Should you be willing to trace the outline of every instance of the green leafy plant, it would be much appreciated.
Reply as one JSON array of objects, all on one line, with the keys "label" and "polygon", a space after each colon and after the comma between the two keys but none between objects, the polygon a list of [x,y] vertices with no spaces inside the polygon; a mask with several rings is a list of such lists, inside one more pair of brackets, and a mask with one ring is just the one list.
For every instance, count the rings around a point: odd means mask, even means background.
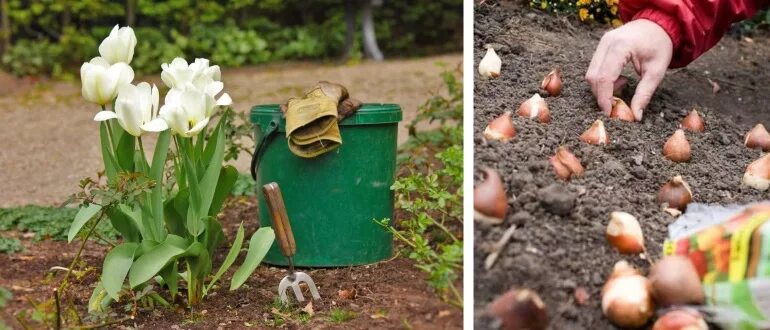
[{"label": "green leafy plant", "polygon": [[[427,274],[427,281],[439,294],[442,299],[455,306],[462,307],[462,295],[457,283],[458,275],[462,273],[462,209],[463,154],[462,149],[462,86],[456,78],[456,72],[447,71],[442,74],[447,90],[447,95],[436,95],[425,102],[415,120],[409,125],[410,139],[399,152],[405,161],[401,162],[402,171],[391,188],[395,193],[397,206],[401,211],[400,223],[393,223],[389,218],[376,221],[404,244],[403,253],[416,262],[415,266]],[[416,128],[420,122],[439,122],[442,127],[429,131],[420,131]]]},{"label": "green leafy plant", "polygon": [[356,318],[357,314],[349,310],[344,309],[337,307],[333,307],[329,312],[329,320],[330,322],[339,324],[347,322]]},{"label": "green leafy plant", "polygon": [[20,241],[16,238],[10,237],[0,236],[0,253],[10,254],[21,251],[23,247],[22,246]]},{"label": "green leafy plant", "polygon": [[[34,233],[34,240],[48,239],[57,240],[66,240],[68,231],[75,214],[79,211],[75,208],[65,207],[49,207],[33,205],[0,209],[0,231],[15,230],[22,232]],[[95,234],[106,239],[113,239],[117,236],[117,232],[107,223],[101,223],[95,230]]]}]

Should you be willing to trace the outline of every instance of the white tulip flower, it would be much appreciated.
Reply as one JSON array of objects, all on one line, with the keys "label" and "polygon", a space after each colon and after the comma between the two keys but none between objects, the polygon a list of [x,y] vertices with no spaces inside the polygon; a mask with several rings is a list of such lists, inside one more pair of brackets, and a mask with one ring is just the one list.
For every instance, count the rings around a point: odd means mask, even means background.
[{"label": "white tulip flower", "polygon": [[111,64],[122,62],[128,64],[130,63],[133,57],[135,48],[137,41],[135,34],[132,28],[128,26],[120,28],[116,24],[110,34],[102,42],[99,47],[99,54]]},{"label": "white tulip flower", "polygon": [[103,121],[116,118],[125,131],[134,136],[141,136],[143,132],[158,132],[168,129],[166,122],[162,119],[157,117],[159,102],[159,94],[157,86],[142,82],[137,85],[127,84],[120,86],[115,106],[115,112],[109,111],[102,111],[96,114],[94,121]]},{"label": "white tulip flower", "polygon": [[134,74],[133,70],[128,64],[121,62],[110,65],[108,61],[101,57],[95,57],[89,62],[84,63],[81,68],[82,95],[88,101],[101,105],[109,104],[116,97],[119,85],[130,84],[134,78]]},{"label": "white tulip flower", "polygon": [[[224,89],[224,85],[221,81],[221,71],[218,65],[209,66],[209,59],[197,58],[194,63],[188,64],[184,59],[177,57],[170,64],[164,63],[161,65],[162,69],[161,77],[164,82],[169,88],[183,91],[193,89],[206,93],[216,100],[216,105],[220,106],[224,106],[232,104],[232,99],[227,93],[223,93],[218,99],[217,95]],[[214,107],[209,110],[213,111]]]},{"label": "white tulip flower", "polygon": [[173,89],[166,96],[165,103],[161,108],[159,114],[162,119],[166,122],[173,132],[184,137],[191,137],[196,135],[206,127],[210,119],[209,110],[216,106],[212,97],[204,92],[193,89],[189,89],[182,91]]}]

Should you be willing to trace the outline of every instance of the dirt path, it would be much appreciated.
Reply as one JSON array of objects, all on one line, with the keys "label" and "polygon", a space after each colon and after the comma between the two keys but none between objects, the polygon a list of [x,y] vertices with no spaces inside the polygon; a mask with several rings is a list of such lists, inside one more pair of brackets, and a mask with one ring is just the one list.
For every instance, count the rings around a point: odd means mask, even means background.
[{"label": "dirt path", "polygon": [[[94,175],[101,167],[98,142],[98,126],[91,120],[99,108],[82,100],[79,82],[45,82],[34,84],[24,79],[18,80],[0,76],[0,184],[0,207],[28,204],[54,204],[62,202],[77,186],[79,179]],[[441,88],[440,68],[433,63],[440,61],[453,68],[462,61],[461,53],[420,59],[387,61],[383,63],[367,62],[357,65],[331,65],[311,63],[295,63],[223,70],[225,89],[235,101],[234,108],[240,111],[247,111],[255,104],[278,103],[298,94],[319,80],[339,82],[347,86],[352,95],[366,102],[391,102],[401,104],[404,114],[402,126],[413,118],[419,105],[430,95]],[[247,157],[242,157],[235,165],[244,172],[248,165]],[[160,83],[158,75],[138,79]],[[402,128],[399,133],[399,143],[406,140],[406,130]]]},{"label": "dirt path", "polygon": [[[658,258],[672,217],[661,211],[655,197],[660,185],[679,173],[692,187],[694,201],[704,203],[744,203],[766,199],[769,195],[741,185],[740,180],[747,164],[760,156],[761,152],[743,147],[743,134],[757,122],[770,123],[768,76],[770,72],[770,39],[757,37],[753,42],[726,39],[706,55],[685,69],[670,72],[650,104],[641,123],[628,123],[608,119],[600,114],[583,76],[602,32],[599,28],[575,23],[574,18],[559,18],[510,2],[489,1],[476,7],[475,17],[474,58],[476,65],[483,55],[485,44],[495,43],[503,62],[502,75],[498,80],[475,80],[474,138],[476,183],[481,181],[480,167],[497,169],[503,179],[511,207],[503,225],[475,225],[475,324],[478,329],[494,328],[494,322],[483,312],[490,301],[510,288],[523,287],[537,291],[547,305],[552,329],[607,329],[611,327],[600,311],[600,290],[616,261],[624,258],[647,273],[648,263],[637,256],[621,256],[606,243],[605,233],[611,211],[624,211],[634,214],[640,221],[651,258]],[[556,66],[562,66],[564,85],[562,96],[548,98],[552,121],[546,125],[515,116],[517,135],[510,143],[487,142],[481,133],[489,121],[507,110],[515,111],[521,102],[536,93],[543,76]],[[707,130],[699,134],[687,133],[694,154],[691,162],[675,164],[661,156],[662,145],[678,126],[680,119],[695,105],[705,117]],[[565,183],[556,178],[548,160],[559,145],[566,145],[580,159],[586,171],[584,176]],[[598,118],[603,118],[611,143],[606,146],[591,146],[579,141],[578,136]],[[491,269],[485,270],[484,261],[503,232],[512,225],[519,226]],[[577,288],[585,288],[591,296],[584,305],[577,303],[574,294]],[[713,94],[707,78],[717,79],[722,88],[718,94]],[[630,100],[631,89],[623,92],[624,99]]]}]

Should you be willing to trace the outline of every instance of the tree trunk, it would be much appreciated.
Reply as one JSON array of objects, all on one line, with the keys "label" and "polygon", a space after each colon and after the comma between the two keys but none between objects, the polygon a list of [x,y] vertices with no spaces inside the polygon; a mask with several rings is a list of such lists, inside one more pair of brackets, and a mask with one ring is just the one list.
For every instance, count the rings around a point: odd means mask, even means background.
[{"label": "tree trunk", "polygon": [[364,1],[362,7],[362,21],[364,48],[365,54],[375,60],[382,61],[384,57],[378,46],[375,33],[375,27],[372,12],[372,1]]},{"label": "tree trunk", "polygon": [[126,0],[126,25],[129,26],[134,27],[136,19],[136,0]]},{"label": "tree trunk", "polygon": [[356,13],[356,9],[355,0],[345,0],[345,13],[346,31],[344,45],[344,50],[340,61],[347,61],[352,55],[354,48],[355,27]]}]

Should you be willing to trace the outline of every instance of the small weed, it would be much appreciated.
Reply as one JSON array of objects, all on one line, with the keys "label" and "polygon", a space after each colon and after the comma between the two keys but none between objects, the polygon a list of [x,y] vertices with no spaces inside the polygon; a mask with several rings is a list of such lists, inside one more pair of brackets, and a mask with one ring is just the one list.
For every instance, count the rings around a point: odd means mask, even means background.
[{"label": "small weed", "polygon": [[302,325],[309,323],[313,316],[308,313],[303,311],[304,312],[300,312],[297,317],[298,322]]},{"label": "small weed", "polygon": [[354,312],[335,307],[330,310],[329,316],[329,320],[333,323],[338,323],[336,324],[347,322],[353,319],[357,316]]},{"label": "small weed", "polygon": [[256,193],[256,183],[249,173],[240,173],[233,187],[231,194],[234,196],[254,196]]},{"label": "small weed", "polygon": [[[63,207],[63,208],[32,205],[9,208],[0,208],[0,231],[12,230],[16,230],[24,232],[30,232],[35,234],[35,240],[49,239],[58,240],[66,240],[69,228],[78,210],[74,208]],[[103,222],[97,228],[97,233],[103,237],[114,239],[117,235],[108,222]]]},{"label": "small weed", "polygon": [[6,306],[7,302],[11,300],[13,296],[12,292],[7,289],[3,287],[0,287],[0,308],[4,308]]},{"label": "small weed", "polygon": [[11,237],[0,236],[0,253],[10,254],[21,251],[23,248],[20,241],[18,239]]}]

